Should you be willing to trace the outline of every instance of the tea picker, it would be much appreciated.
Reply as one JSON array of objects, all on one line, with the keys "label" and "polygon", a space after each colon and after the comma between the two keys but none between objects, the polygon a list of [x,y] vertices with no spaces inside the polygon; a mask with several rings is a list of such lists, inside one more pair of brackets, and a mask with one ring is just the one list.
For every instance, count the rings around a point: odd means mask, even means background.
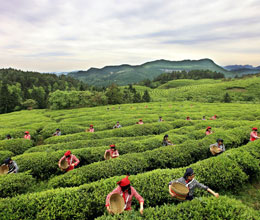
[{"label": "tea picker", "polygon": [[107,160],[111,159],[111,158],[113,159],[119,157],[119,153],[118,150],[117,150],[115,145],[110,145],[110,149],[106,150],[104,155],[104,159]]},{"label": "tea picker", "polygon": [[222,143],[224,142],[223,139],[219,139],[221,138],[217,139],[216,143],[215,144],[211,144],[210,146],[210,150],[212,154],[213,155],[217,155],[224,152],[225,150],[225,145]]},{"label": "tea picker", "polygon": [[140,205],[140,213],[143,214],[143,208],[144,200],[133,187],[132,187],[128,178],[128,176],[127,176],[120,181],[118,183],[117,181],[118,187],[116,188],[111,192],[107,195],[106,202],[107,211],[111,214],[118,214],[123,212],[124,210],[127,211],[131,210],[131,205],[133,197],[134,197],[139,201]]},{"label": "tea picker", "polygon": [[61,169],[62,170],[67,172],[74,169],[76,165],[77,166],[78,165],[80,161],[79,160],[75,155],[71,154],[71,152],[69,149],[60,160],[59,159],[58,165]]},{"label": "tea picker", "polygon": [[176,180],[172,180],[168,185],[169,187],[169,191],[170,195],[171,195],[180,201],[188,200],[192,200],[194,195],[194,190],[197,188],[201,188],[205,190],[206,190],[213,195],[218,198],[219,196],[219,194],[215,192],[206,186],[198,182],[194,177],[195,177],[195,173],[194,173],[192,168],[187,168],[185,173],[184,176]]},{"label": "tea picker", "polygon": [[11,159],[12,158],[8,158],[6,159],[5,159],[3,164],[1,165],[0,170],[0,175],[3,174],[17,173],[19,169],[19,168],[16,162]]}]

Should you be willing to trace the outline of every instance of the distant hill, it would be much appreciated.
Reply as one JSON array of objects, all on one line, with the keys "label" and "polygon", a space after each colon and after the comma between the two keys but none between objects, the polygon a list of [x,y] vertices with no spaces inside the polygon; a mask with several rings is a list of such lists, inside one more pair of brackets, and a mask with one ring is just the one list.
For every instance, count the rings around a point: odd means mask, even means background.
[{"label": "distant hill", "polygon": [[151,80],[163,73],[175,71],[179,71],[186,70],[184,71],[197,70],[209,70],[218,72],[222,73],[227,77],[234,77],[236,74],[227,70],[216,64],[212,60],[208,59],[203,59],[199,60],[188,60],[178,61],[158,60],[134,66],[125,64],[117,66],[106,66],[100,69],[98,68],[91,68],[86,71],[82,71],[72,72],[67,75],[83,81],[91,85],[102,86],[106,86],[112,83],[115,83],[119,85],[126,85],[130,83],[135,83],[145,79],[149,79]]},{"label": "distant hill", "polygon": [[229,66],[224,66],[223,68],[234,73],[236,73],[236,74],[241,76],[242,75],[252,74],[259,73],[260,71],[260,66],[256,67],[254,67],[251,65],[227,65]]}]

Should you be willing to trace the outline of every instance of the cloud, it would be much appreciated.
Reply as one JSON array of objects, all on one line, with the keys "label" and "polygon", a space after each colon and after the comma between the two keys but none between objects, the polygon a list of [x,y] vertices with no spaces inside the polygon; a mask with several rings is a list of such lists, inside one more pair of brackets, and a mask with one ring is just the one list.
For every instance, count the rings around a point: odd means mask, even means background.
[{"label": "cloud", "polygon": [[169,59],[173,60],[188,59],[198,59],[204,57],[208,57],[226,64],[239,63],[250,63],[259,66],[260,54],[260,3],[256,0],[242,1],[221,0],[212,2],[205,0],[166,0],[162,1],[156,0],[135,0],[127,1],[121,0],[97,1],[85,0],[11,0],[0,2],[0,67],[12,66],[22,69],[36,69],[40,71],[52,71],[80,69],[85,69],[92,66],[101,67],[107,65],[126,63],[138,64],[154,59]]}]

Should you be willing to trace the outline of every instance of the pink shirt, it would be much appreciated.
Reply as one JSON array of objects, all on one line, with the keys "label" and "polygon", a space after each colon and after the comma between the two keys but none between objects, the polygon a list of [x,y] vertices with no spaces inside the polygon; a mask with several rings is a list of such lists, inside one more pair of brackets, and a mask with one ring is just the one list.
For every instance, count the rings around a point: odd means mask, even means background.
[{"label": "pink shirt", "polygon": [[[130,186],[131,188],[131,195],[128,194],[128,191],[125,192],[125,201],[126,205],[125,210],[131,210],[131,205],[133,197],[134,197],[140,202],[138,203],[144,202],[144,200],[138,193],[134,188],[135,187]],[[107,195],[106,202],[106,206],[109,206],[110,197],[114,194],[118,193],[119,194],[123,197],[123,193],[121,187],[119,186],[116,188],[111,192]]]},{"label": "pink shirt", "polygon": [[89,131],[90,132],[94,133],[92,132],[94,132],[94,128],[90,128]]},{"label": "pink shirt", "polygon": [[31,138],[32,137],[28,134],[29,135],[24,135],[24,139],[26,139],[30,140]]},{"label": "pink shirt", "polygon": [[138,124],[144,124],[141,120],[141,123],[139,120]]},{"label": "pink shirt", "polygon": [[111,152],[110,153],[111,158],[115,158],[119,156],[119,154],[118,150],[112,151],[112,149],[108,149],[107,151],[106,149],[105,155],[107,152]]},{"label": "pink shirt", "polygon": [[256,131],[252,131],[250,134],[250,141],[256,141],[254,140],[258,139],[257,132]]},{"label": "pink shirt", "polygon": [[206,131],[206,135],[212,134],[212,131]]},{"label": "pink shirt", "polygon": [[61,162],[61,161],[65,159],[68,163],[69,167],[73,162],[76,167],[78,165],[80,161],[79,160],[75,155],[71,154],[70,157],[66,158],[66,156],[63,156],[59,161],[59,165]]}]

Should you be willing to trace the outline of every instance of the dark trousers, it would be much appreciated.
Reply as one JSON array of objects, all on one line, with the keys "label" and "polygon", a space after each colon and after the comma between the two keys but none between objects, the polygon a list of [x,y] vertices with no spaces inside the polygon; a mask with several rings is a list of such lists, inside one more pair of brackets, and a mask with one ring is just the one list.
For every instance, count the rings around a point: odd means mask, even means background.
[{"label": "dark trousers", "polygon": [[190,200],[189,201],[193,200],[194,197],[189,195],[186,197],[186,200]]}]

